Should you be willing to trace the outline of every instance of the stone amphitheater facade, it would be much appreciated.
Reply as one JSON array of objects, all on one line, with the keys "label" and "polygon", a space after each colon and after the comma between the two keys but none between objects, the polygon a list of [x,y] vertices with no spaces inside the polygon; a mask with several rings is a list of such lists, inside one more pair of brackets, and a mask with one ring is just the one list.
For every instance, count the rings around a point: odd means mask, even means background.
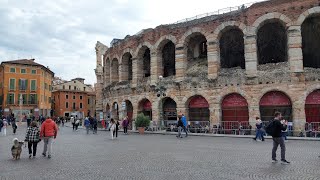
[{"label": "stone amphitheater facade", "polygon": [[[103,113],[103,119],[107,116],[121,119],[126,113],[135,118],[138,112],[148,111],[153,121],[158,121],[166,117],[164,108],[186,115],[188,120],[202,120],[209,121],[211,125],[220,123],[224,121],[247,121],[253,125],[255,116],[260,116],[266,121],[277,108],[284,112],[289,120],[293,122],[295,128],[301,128],[306,121],[311,121],[306,110],[307,101],[319,108],[320,71],[318,62],[320,42],[319,40],[320,0],[271,0],[254,4],[249,7],[242,7],[238,10],[219,15],[215,15],[177,24],[161,25],[153,29],[145,29],[138,34],[120,39],[115,39],[109,48],[98,41],[96,47],[97,63],[95,71],[97,79],[97,114]],[[158,98],[158,93],[160,88],[162,93]],[[202,114],[194,112],[198,109]]]}]

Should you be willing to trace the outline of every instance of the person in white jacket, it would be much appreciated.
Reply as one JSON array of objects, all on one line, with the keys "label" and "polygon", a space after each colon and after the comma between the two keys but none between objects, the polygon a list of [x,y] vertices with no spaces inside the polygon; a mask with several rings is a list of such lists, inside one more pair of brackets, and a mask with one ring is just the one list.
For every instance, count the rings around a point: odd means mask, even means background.
[{"label": "person in white jacket", "polygon": [[116,129],[116,125],[114,120],[115,119],[111,118],[110,123],[110,127],[111,139],[114,139],[114,134]]}]

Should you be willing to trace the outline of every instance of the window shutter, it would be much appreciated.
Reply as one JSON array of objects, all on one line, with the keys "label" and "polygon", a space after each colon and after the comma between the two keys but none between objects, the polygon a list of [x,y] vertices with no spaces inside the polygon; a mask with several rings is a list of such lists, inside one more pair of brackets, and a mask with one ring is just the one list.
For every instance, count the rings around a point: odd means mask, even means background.
[{"label": "window shutter", "polygon": [[28,80],[26,78],[25,83],[25,90],[29,89],[28,88]]},{"label": "window shutter", "polygon": [[7,94],[7,104],[10,104],[9,98],[10,100],[10,94]]},{"label": "window shutter", "polygon": [[19,79],[18,86],[19,84],[19,89],[22,90],[21,84],[22,86],[21,79]]},{"label": "window shutter", "polygon": [[37,94],[35,94],[35,102],[37,105],[38,100],[37,102]]}]

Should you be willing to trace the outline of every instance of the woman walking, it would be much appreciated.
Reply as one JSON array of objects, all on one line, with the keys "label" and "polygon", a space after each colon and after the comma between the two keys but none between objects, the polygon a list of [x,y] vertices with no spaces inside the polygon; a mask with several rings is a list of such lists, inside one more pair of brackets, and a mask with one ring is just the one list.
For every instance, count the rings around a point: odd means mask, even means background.
[{"label": "woman walking", "polygon": [[25,140],[27,142],[28,142],[29,157],[30,159],[33,154],[33,158],[35,158],[37,150],[37,145],[39,141],[40,143],[40,133],[37,122],[33,121],[32,121],[30,125],[27,129]]},{"label": "woman walking", "polygon": [[13,134],[15,134],[17,129],[17,128],[16,120],[13,116],[12,121]]},{"label": "woman walking", "polygon": [[111,118],[110,123],[110,129],[111,135],[111,139],[114,139],[114,134],[116,129],[116,125],[114,120],[115,119]]},{"label": "woman walking", "polygon": [[124,130],[124,134],[129,134],[127,132],[129,121],[128,122],[128,117],[127,115],[123,121],[122,120],[122,125]]}]

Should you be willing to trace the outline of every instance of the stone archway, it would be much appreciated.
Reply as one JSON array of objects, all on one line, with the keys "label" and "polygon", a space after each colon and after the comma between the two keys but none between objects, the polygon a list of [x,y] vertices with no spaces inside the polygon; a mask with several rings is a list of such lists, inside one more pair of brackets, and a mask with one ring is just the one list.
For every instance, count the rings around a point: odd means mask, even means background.
[{"label": "stone archway", "polygon": [[140,101],[138,105],[138,114],[141,113],[145,114],[144,115],[149,117],[152,122],[152,104],[148,99],[144,99]]},{"label": "stone archway", "polygon": [[308,123],[315,122],[319,123],[320,121],[320,89],[319,89],[310,93],[307,97],[305,103],[305,108],[306,122]]}]

